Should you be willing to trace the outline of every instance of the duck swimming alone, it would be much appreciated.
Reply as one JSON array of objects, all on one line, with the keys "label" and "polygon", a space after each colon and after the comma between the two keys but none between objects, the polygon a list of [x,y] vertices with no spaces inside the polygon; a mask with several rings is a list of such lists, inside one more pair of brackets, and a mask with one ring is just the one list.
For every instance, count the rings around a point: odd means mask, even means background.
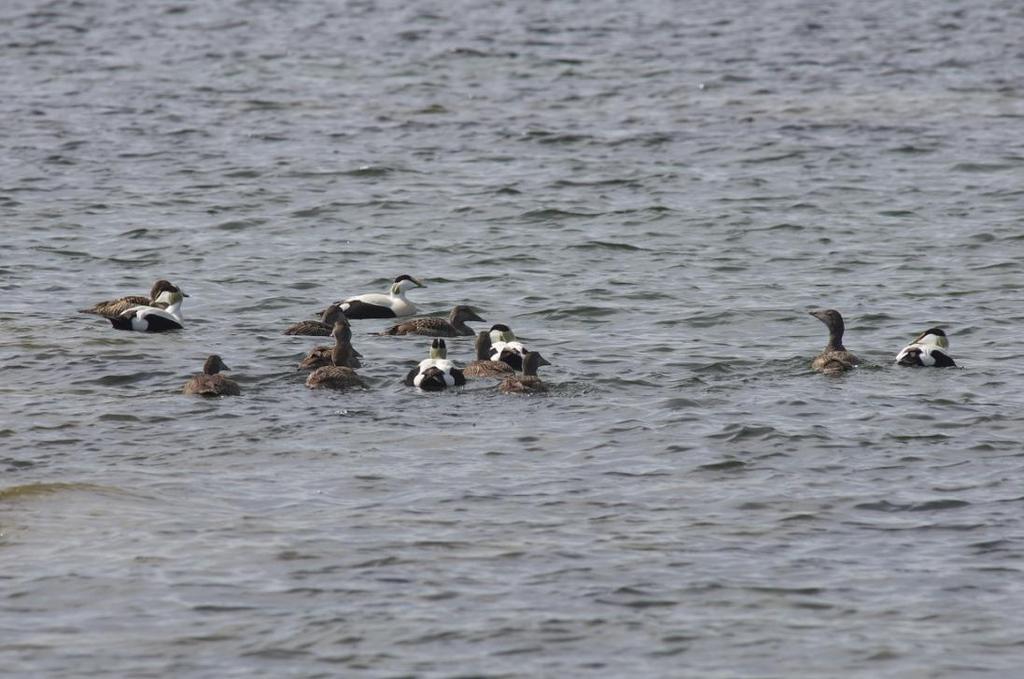
[{"label": "duck swimming alone", "polygon": [[466,321],[476,321],[485,322],[471,307],[464,305],[457,305],[452,309],[447,318],[431,317],[413,319],[393,326],[380,334],[385,335],[405,335],[410,334],[440,337],[473,336],[474,330],[466,325]]},{"label": "duck swimming alone", "polygon": [[118,316],[130,308],[138,306],[167,306],[158,300],[162,292],[179,292],[179,288],[166,280],[160,279],[153,284],[149,296],[136,295],[126,296],[113,300],[100,302],[89,308],[79,310],[79,313],[97,314],[106,317]]},{"label": "duck swimming alone", "polygon": [[342,316],[335,321],[331,334],[337,342],[332,346],[318,346],[313,348],[304,358],[297,367],[301,370],[313,370],[320,367],[335,365],[343,366],[354,369],[360,368],[362,363],[358,360],[361,355],[351,347],[351,328],[347,320]]},{"label": "duck swimming alone", "polygon": [[186,295],[177,289],[173,291],[166,291],[159,294],[155,303],[163,302],[167,304],[166,308],[142,305],[131,307],[116,316],[107,316],[113,327],[120,330],[144,332],[162,332],[183,329],[183,318],[181,312],[181,306],[183,299]]},{"label": "duck swimming alone", "polygon": [[955,362],[948,353],[949,342],[944,330],[940,328],[931,328],[922,333],[910,344],[901,350],[896,358],[896,363],[903,366],[944,367],[956,367]]},{"label": "duck swimming alone", "polygon": [[514,370],[522,370],[522,357],[527,350],[507,325],[503,324],[494,324],[489,331],[491,343],[490,356],[491,360],[504,362]]},{"label": "duck swimming alone", "polygon": [[548,390],[547,386],[537,375],[538,367],[551,364],[537,352],[527,351],[523,356],[523,368],[521,374],[517,375],[513,374],[505,377],[498,387],[502,393],[542,393]]},{"label": "duck swimming alone", "polygon": [[220,371],[230,369],[224,363],[219,355],[210,355],[206,360],[203,367],[203,373],[195,376],[186,383],[183,389],[183,394],[198,395],[211,397],[233,395],[241,395],[240,387],[236,382],[222,375]]},{"label": "duck swimming alone", "polygon": [[319,321],[315,320],[300,321],[287,328],[283,334],[288,335],[317,336],[331,336],[335,321],[339,318],[346,318],[339,304],[332,304],[324,310]]},{"label": "duck swimming alone", "polygon": [[841,314],[833,309],[811,311],[809,313],[823,322],[829,329],[829,342],[821,353],[812,360],[811,369],[830,375],[840,374],[855,367],[860,363],[860,359],[845,348],[842,342],[845,327]]},{"label": "duck swimming alone", "polygon": [[427,287],[417,279],[407,274],[403,274],[395,278],[387,294],[377,293],[369,293],[348,298],[337,303],[349,319],[381,318],[389,318],[414,315],[418,311],[418,307],[406,298],[405,293],[408,289]]},{"label": "duck swimming alone", "polygon": [[367,388],[366,384],[354,370],[351,366],[358,364],[350,343],[351,331],[347,323],[338,320],[332,333],[337,341],[332,352],[332,364],[318,368],[309,375],[306,381],[306,386],[312,389],[322,389],[345,390],[353,388]]},{"label": "duck swimming alone", "polygon": [[423,360],[407,374],[404,383],[408,386],[414,386],[427,391],[440,391],[449,387],[465,385],[465,378],[462,371],[454,366],[452,362],[447,359],[447,351],[445,341],[439,338],[432,341],[430,352],[430,357]]},{"label": "duck swimming alone", "polygon": [[502,360],[491,360],[491,331],[479,331],[475,342],[476,358],[463,369],[464,376],[468,378],[501,378],[509,375],[514,372],[513,368]]}]

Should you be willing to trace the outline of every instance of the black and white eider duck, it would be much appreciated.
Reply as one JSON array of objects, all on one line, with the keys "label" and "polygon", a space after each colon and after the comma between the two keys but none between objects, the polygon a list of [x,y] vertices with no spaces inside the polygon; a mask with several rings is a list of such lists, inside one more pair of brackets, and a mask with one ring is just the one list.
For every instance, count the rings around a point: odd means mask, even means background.
[{"label": "black and white eider duck", "polygon": [[405,292],[410,289],[420,287],[427,287],[420,281],[406,273],[395,278],[387,294],[379,293],[368,293],[348,298],[337,303],[348,318],[353,319],[380,318],[389,318],[414,315],[418,311],[418,307],[406,298]]},{"label": "black and white eider duck", "polygon": [[503,393],[542,393],[548,390],[547,385],[537,376],[537,371],[541,365],[551,365],[539,352],[526,351],[523,356],[523,368],[521,373],[506,376],[499,385],[499,390]]},{"label": "black and white eider duck", "polygon": [[491,331],[479,331],[475,342],[476,358],[463,369],[464,376],[468,378],[501,378],[509,375],[514,372],[513,368],[502,360],[491,360]]},{"label": "black and white eider duck", "polygon": [[287,328],[283,334],[288,335],[315,336],[330,336],[336,320],[345,316],[339,304],[332,304],[323,311],[320,320],[307,320],[296,323]]},{"label": "black and white eider duck", "polygon": [[900,351],[896,358],[896,363],[905,366],[950,367],[956,367],[956,364],[948,352],[949,342],[944,330],[936,327],[926,330]]},{"label": "black and white eider duck", "polygon": [[130,308],[138,306],[150,306],[165,307],[166,303],[159,300],[162,292],[179,292],[179,288],[166,280],[160,279],[153,284],[149,296],[137,295],[126,296],[111,300],[100,302],[89,308],[79,310],[79,313],[97,314],[106,317],[117,316]]},{"label": "black and white eider duck", "polygon": [[859,365],[860,359],[844,347],[842,342],[845,326],[841,314],[833,309],[810,311],[809,314],[824,322],[829,330],[829,342],[821,353],[812,360],[811,369],[830,375],[840,374]]},{"label": "black and white eider duck", "polygon": [[474,333],[473,329],[466,325],[466,321],[473,321],[486,322],[471,307],[464,305],[456,305],[451,311],[447,318],[433,317],[417,318],[397,324],[382,332],[381,335],[406,335],[410,334],[443,337],[472,336]]},{"label": "black and white eider duck", "polygon": [[115,329],[142,332],[162,332],[184,328],[181,306],[185,294],[179,290],[168,292],[161,292],[156,302],[166,302],[166,309],[158,306],[138,306],[130,307],[119,315],[107,317]]},{"label": "black and white eider duck", "polygon": [[211,397],[233,395],[240,395],[241,391],[237,383],[221,374],[220,371],[229,369],[219,355],[210,355],[205,361],[202,373],[191,378],[184,386],[183,393],[193,395],[198,395]]},{"label": "black and white eider duck", "polygon": [[430,357],[423,360],[407,374],[404,383],[408,386],[414,386],[427,391],[440,391],[449,387],[465,385],[465,378],[462,371],[454,366],[453,362],[447,359],[447,351],[445,341],[439,338],[433,340],[430,350]]},{"label": "black and white eider duck", "polygon": [[340,320],[336,322],[333,334],[336,340],[335,346],[332,352],[332,364],[320,367],[310,373],[306,381],[306,386],[312,389],[322,389],[345,390],[353,388],[367,388],[366,384],[351,366],[354,362],[358,365],[350,343],[351,331],[348,327],[347,322],[343,324]]},{"label": "black and white eider duck", "polygon": [[503,324],[494,324],[490,330],[490,337],[491,343],[490,356],[491,360],[505,362],[515,370],[522,370],[522,357],[527,350],[507,325]]},{"label": "black and white eider duck", "polygon": [[342,316],[335,321],[331,335],[337,340],[333,346],[317,346],[310,351],[299,364],[298,369],[303,370],[313,370],[320,367],[335,365],[356,369],[361,367],[361,362],[357,359],[361,356],[351,345],[352,332],[348,321]]}]

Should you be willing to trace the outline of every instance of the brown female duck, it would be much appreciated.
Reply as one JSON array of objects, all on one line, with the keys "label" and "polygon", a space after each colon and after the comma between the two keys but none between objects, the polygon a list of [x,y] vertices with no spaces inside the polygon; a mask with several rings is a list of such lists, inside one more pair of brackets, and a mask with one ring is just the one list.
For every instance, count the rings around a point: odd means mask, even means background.
[{"label": "brown female duck", "polygon": [[447,318],[433,317],[417,318],[397,324],[382,332],[381,335],[405,335],[410,334],[443,337],[472,336],[474,333],[473,329],[466,325],[466,321],[484,321],[471,307],[464,305],[457,305],[452,309]]},{"label": "brown female duck", "polygon": [[236,382],[222,375],[220,371],[229,369],[219,355],[210,355],[206,360],[203,367],[203,373],[195,376],[186,383],[183,389],[183,394],[198,395],[210,397],[233,395],[241,395],[240,387]]},{"label": "brown female duck", "polygon": [[519,375],[513,374],[505,377],[498,387],[502,393],[542,393],[548,390],[547,385],[537,376],[537,371],[540,366],[550,364],[539,352],[527,351],[522,355],[523,367],[522,371]]},{"label": "brown female duck", "polygon": [[464,377],[479,378],[501,378],[512,374],[515,370],[505,361],[491,359],[491,333],[487,331],[479,331],[475,343],[476,359],[467,365],[463,371]]},{"label": "brown female duck", "polygon": [[811,364],[812,369],[830,375],[840,374],[855,367],[860,364],[860,359],[845,348],[842,341],[845,328],[844,322],[840,313],[833,309],[811,311],[809,313],[823,322],[829,328],[829,339],[828,343],[822,352],[814,358]]}]

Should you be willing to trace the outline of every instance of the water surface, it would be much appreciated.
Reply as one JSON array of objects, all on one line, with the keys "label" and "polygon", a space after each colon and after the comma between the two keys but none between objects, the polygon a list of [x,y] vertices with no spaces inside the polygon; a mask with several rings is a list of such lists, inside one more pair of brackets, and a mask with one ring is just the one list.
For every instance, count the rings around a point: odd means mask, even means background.
[{"label": "water surface", "polygon": [[[1,8],[0,285],[0,394],[0,657],[11,676],[396,676],[905,677],[1014,676],[1022,664],[1022,432],[1018,330],[1024,318],[1021,290],[1024,14],[1017,2],[943,3],[646,3],[138,2],[11,3]],[[416,394],[399,381],[428,348],[423,338],[374,336],[387,322],[353,322],[371,390],[350,394],[310,393],[294,366],[317,339],[281,336],[282,329],[345,295],[382,290],[401,272],[423,277],[429,286],[410,295],[428,313],[472,303],[489,322],[505,322],[550,360],[548,397],[504,397],[480,382],[453,394]],[[119,294],[141,293],[162,276],[187,290],[185,331],[157,336],[119,332],[76,310]],[[846,344],[869,364],[835,380],[808,371],[827,334],[807,309],[840,308],[847,320]],[[895,352],[922,329],[946,327],[960,370],[912,370],[890,365]],[[180,387],[216,351],[245,390],[241,398],[209,401],[181,396]],[[458,363],[472,359],[471,339],[449,341]]]}]

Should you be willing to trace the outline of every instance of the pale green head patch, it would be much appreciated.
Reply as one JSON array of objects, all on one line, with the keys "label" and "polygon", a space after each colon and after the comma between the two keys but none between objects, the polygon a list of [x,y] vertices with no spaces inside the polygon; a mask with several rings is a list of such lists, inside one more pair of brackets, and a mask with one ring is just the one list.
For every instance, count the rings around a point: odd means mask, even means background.
[{"label": "pale green head patch", "polygon": [[948,349],[949,342],[944,330],[940,328],[932,328],[920,334],[914,341],[915,344],[927,344]]},{"label": "pale green head patch", "polygon": [[445,343],[443,339],[434,339],[431,345],[430,354],[430,358],[435,360],[442,359],[446,359],[447,352]]}]

